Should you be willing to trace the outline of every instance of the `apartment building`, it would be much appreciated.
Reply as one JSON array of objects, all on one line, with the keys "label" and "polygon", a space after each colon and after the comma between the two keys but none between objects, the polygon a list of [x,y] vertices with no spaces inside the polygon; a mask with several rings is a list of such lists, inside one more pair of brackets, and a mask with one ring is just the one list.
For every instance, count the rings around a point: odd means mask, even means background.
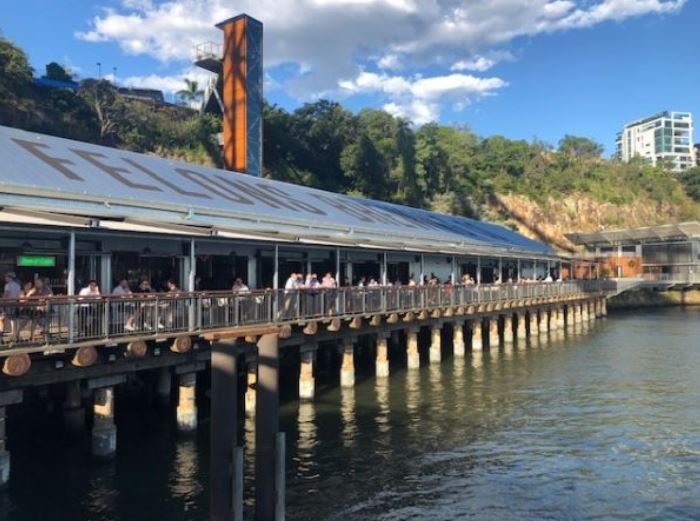
[{"label": "apartment building", "polygon": [[625,125],[622,131],[617,134],[616,141],[617,157],[626,162],[630,161],[634,157],[641,157],[647,162],[654,165],[661,164],[668,165],[669,169],[675,172],[680,172],[695,165],[695,150],[693,142],[693,126],[691,112],[673,112],[665,111],[655,115],[637,120]]}]

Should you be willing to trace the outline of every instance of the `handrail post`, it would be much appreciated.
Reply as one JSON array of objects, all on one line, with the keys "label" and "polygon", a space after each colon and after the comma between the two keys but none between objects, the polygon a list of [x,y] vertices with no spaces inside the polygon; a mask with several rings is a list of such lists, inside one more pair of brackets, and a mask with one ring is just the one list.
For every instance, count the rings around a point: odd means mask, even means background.
[{"label": "handrail post", "polygon": [[104,305],[103,314],[103,338],[109,338],[110,334],[110,319],[109,321],[110,315],[110,301],[109,297],[105,297],[103,301],[103,307]]}]

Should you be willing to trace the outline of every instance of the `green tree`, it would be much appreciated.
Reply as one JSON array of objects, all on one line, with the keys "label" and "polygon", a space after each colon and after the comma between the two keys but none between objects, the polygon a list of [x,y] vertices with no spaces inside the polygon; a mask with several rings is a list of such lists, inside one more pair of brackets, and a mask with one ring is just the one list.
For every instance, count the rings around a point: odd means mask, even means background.
[{"label": "green tree", "polygon": [[313,186],[337,192],[345,192],[353,183],[346,176],[341,164],[341,156],[345,148],[356,139],[357,125],[355,117],[338,103],[325,100],[320,100],[314,103],[306,104],[294,112],[290,122],[290,130],[294,140],[294,162],[299,171],[304,171],[313,174]]},{"label": "green tree", "polygon": [[204,95],[204,91],[200,89],[197,81],[187,78],[183,78],[186,85],[186,88],[179,91],[175,94],[185,103],[188,104],[192,104],[193,102],[201,100]]},{"label": "green tree", "polygon": [[412,206],[416,206],[420,203],[416,167],[416,137],[407,120],[398,119],[395,137],[395,147],[398,157],[398,161],[392,176],[400,180],[396,199]]},{"label": "green tree", "polygon": [[116,88],[107,80],[88,79],[81,82],[78,92],[78,94],[92,110],[96,118],[99,135],[99,142],[112,145],[116,144],[116,134],[117,128],[125,122],[125,108],[122,99],[118,94]]},{"label": "green tree", "polygon": [[681,173],[678,178],[683,185],[686,193],[695,201],[700,201],[700,166],[695,166],[697,167],[690,168]]},{"label": "green tree", "polygon": [[59,64],[55,62],[49,62],[45,67],[45,73],[44,78],[58,81],[67,82],[72,82],[73,78],[66,68]]},{"label": "green tree", "polygon": [[18,101],[27,96],[31,87],[33,71],[29,64],[26,54],[19,48],[10,41],[4,38],[0,37],[0,102],[5,101]]},{"label": "green tree", "polygon": [[563,153],[573,158],[600,158],[604,150],[602,145],[588,138],[579,136],[570,135],[566,134],[559,142],[558,151]]},{"label": "green tree", "polygon": [[375,199],[386,199],[386,183],[388,178],[389,170],[384,158],[366,133],[362,133],[358,141],[346,147],[342,154],[341,162],[343,169],[352,180],[351,191]]}]

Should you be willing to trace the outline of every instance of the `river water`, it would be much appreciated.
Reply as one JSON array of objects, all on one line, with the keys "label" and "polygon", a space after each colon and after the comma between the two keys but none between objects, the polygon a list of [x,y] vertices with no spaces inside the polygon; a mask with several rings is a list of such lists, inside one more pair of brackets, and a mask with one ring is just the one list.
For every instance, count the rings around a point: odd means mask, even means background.
[{"label": "river water", "polygon": [[[281,427],[288,436],[288,518],[294,520],[452,520],[700,519],[700,309],[673,309],[612,314],[594,325],[586,335],[536,342],[524,348],[443,361],[410,373],[396,366],[386,384],[377,382],[368,370],[359,374],[356,388],[348,392],[330,386],[321,388],[314,403],[286,402],[281,409]],[[203,420],[194,440],[178,437],[172,424],[138,407],[120,420],[118,457],[111,463],[96,465],[86,453],[84,443],[47,435],[49,427],[37,422],[35,431],[14,442],[12,487],[0,495],[0,518],[4,521],[71,520],[120,521],[149,520],[207,520],[208,423]]]}]

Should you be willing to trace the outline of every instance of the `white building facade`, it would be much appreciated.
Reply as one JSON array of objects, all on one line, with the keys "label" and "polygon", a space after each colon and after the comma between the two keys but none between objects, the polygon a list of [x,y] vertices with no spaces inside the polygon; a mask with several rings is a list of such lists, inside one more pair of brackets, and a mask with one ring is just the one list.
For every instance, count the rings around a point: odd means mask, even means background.
[{"label": "white building facade", "polygon": [[628,123],[617,135],[616,139],[617,157],[623,161],[628,162],[634,157],[641,157],[645,161],[654,165],[667,163],[673,172],[680,172],[695,165],[695,150],[693,144],[693,125],[691,112],[674,112],[664,111],[664,112]]}]

